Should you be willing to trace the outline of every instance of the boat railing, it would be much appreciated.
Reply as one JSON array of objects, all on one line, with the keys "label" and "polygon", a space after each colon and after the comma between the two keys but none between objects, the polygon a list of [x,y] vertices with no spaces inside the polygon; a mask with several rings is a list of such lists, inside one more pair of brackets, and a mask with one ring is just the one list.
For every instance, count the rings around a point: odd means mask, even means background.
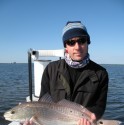
[{"label": "boat railing", "polygon": [[[45,68],[52,60],[51,61],[51,57],[59,57],[59,59],[63,58],[64,56],[64,49],[52,50],[37,50],[29,49],[28,54],[28,68],[29,72],[28,70],[29,74],[29,96],[25,99],[28,101],[37,101],[39,98],[41,89],[41,85],[42,75]],[[32,62],[35,65],[33,65],[34,67],[34,73],[32,70]],[[34,87],[34,94],[33,91],[33,85]],[[32,74],[34,75],[32,78]],[[33,82],[34,79],[34,84]]]}]

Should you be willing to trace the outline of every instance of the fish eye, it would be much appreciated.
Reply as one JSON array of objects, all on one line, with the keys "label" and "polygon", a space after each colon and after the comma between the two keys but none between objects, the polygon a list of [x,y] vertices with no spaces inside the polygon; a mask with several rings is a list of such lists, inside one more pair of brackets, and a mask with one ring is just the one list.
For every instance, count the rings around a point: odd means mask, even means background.
[{"label": "fish eye", "polygon": [[11,114],[15,114],[15,111],[13,110],[12,109]]}]

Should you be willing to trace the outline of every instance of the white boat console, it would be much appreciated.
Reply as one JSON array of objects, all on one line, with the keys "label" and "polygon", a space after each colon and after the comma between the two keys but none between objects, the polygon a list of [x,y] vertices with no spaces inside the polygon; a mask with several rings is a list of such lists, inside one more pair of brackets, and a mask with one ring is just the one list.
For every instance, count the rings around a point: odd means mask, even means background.
[{"label": "white boat console", "polygon": [[[40,95],[41,87],[41,81],[43,72],[45,68],[52,60],[49,58],[54,57],[59,57],[61,59],[63,56],[64,58],[64,49],[56,50],[36,50],[30,49],[28,52],[28,61],[29,77],[29,95],[30,96],[26,97],[26,101],[38,101]],[[20,125],[20,123],[18,122],[12,122],[8,125]],[[32,66],[34,66],[33,70],[34,68],[33,72],[32,70]],[[32,65],[32,61],[33,63],[35,65]],[[34,88],[34,92],[33,94],[33,90]]]}]

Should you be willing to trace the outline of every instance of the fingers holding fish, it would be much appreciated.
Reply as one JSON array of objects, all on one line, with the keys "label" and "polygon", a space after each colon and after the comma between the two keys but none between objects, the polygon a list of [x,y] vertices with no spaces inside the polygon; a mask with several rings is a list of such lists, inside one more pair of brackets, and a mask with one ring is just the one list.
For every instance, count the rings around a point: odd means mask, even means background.
[{"label": "fingers holding fish", "polygon": [[91,125],[91,122],[88,122],[90,121],[84,118],[83,118],[81,119],[80,119],[77,125]]},{"label": "fingers holding fish", "polygon": [[96,117],[94,113],[92,113],[91,116],[91,122],[92,122],[96,121]]},{"label": "fingers holding fish", "polygon": [[[82,118],[80,119],[77,125],[92,125],[93,122],[96,121],[96,117],[94,113],[90,112],[90,116],[89,114],[90,119]],[[87,109],[87,111],[88,111],[88,110]]]},{"label": "fingers holding fish", "polygon": [[20,122],[20,125],[37,125],[34,123],[33,122],[30,118],[30,120],[26,119],[24,122]]},{"label": "fingers holding fish", "polygon": [[85,115],[90,118],[88,119],[92,122],[96,120],[96,118],[95,114],[90,111],[84,107],[82,106],[83,107],[83,111],[84,115]]},{"label": "fingers holding fish", "polygon": [[20,122],[20,125],[30,125],[30,124],[29,120],[27,120],[23,122]]}]

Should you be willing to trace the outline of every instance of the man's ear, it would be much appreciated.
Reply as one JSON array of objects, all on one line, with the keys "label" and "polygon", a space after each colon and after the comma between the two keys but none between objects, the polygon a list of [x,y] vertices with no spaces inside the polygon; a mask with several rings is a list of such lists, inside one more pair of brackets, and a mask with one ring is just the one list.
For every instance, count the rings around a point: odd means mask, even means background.
[{"label": "man's ear", "polygon": [[64,52],[67,53],[68,53],[68,50],[65,48]]}]

